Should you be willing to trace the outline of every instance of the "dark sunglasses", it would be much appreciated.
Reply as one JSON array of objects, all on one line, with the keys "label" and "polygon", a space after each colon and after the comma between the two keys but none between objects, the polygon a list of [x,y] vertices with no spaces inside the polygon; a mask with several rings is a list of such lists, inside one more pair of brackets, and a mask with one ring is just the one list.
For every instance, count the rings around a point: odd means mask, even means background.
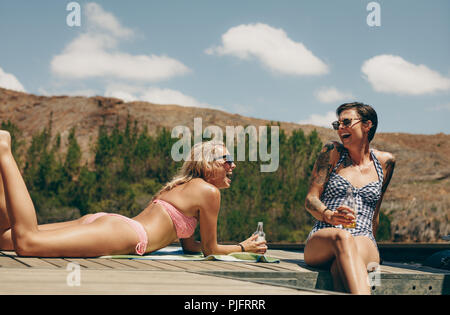
[{"label": "dark sunglasses", "polygon": [[231,165],[234,161],[233,156],[229,155],[225,155],[221,156],[213,159],[216,161],[217,160],[225,159],[225,163],[229,164],[231,167]]},{"label": "dark sunglasses", "polygon": [[333,125],[334,130],[338,130],[340,125],[342,124],[345,127],[350,127],[353,120],[354,121],[361,121],[361,119],[347,118],[340,121],[336,121],[332,122],[332,127]]}]

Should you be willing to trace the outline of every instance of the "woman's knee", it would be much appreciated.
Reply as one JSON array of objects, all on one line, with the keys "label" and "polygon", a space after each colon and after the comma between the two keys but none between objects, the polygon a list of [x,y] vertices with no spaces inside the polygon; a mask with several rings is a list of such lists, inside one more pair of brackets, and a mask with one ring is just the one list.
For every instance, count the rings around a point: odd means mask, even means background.
[{"label": "woman's knee", "polygon": [[342,251],[355,250],[356,246],[354,238],[349,231],[339,229],[339,230],[336,231],[332,237],[333,242],[336,253],[337,254],[341,253]]},{"label": "woman's knee", "polygon": [[311,266],[322,266],[327,268],[329,262],[336,257],[336,233],[339,233],[339,229],[333,228],[326,228],[318,231],[314,233],[307,243],[305,247],[304,254],[304,258],[306,263]]},{"label": "woman's knee", "polygon": [[34,256],[34,254],[38,248],[38,247],[35,241],[34,233],[30,232],[28,233],[23,233],[21,234],[15,233],[12,238],[14,249],[18,256]]},{"label": "woman's knee", "polygon": [[349,231],[341,229],[336,229],[335,233],[332,236],[334,241],[339,242],[348,242],[352,240],[353,238],[353,237]]},{"label": "woman's knee", "polygon": [[5,130],[0,130],[0,154],[7,153],[11,153],[11,136],[9,132]]}]

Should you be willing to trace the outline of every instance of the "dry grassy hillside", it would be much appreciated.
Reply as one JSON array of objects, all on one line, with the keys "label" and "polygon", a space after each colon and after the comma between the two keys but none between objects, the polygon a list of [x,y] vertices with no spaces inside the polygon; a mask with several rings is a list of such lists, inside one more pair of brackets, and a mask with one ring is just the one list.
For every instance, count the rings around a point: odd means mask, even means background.
[{"label": "dry grassy hillside", "polygon": [[[170,130],[175,126],[180,125],[186,126],[193,130],[194,117],[202,117],[202,128],[212,125],[220,126],[225,132],[225,126],[268,125],[271,121],[251,118],[212,109],[185,107],[174,105],[160,105],[143,102],[125,103],[119,99],[99,97],[72,97],[64,96],[44,97],[7,90],[0,88],[0,121],[10,120],[22,130],[25,140],[29,140],[33,134],[41,130],[47,124],[52,112],[53,118],[53,134],[61,133],[63,146],[72,126],[76,127],[78,141],[82,149],[84,159],[89,160],[90,146],[96,138],[98,127],[104,120],[107,125],[113,125],[117,122],[124,124],[128,115],[133,120],[137,120],[140,126],[147,126],[149,131],[153,132],[164,126]],[[389,189],[381,209],[389,215],[392,221],[392,229],[393,241],[419,241],[423,242],[438,241],[441,236],[450,234],[450,134],[423,135],[396,133],[378,133],[373,142],[373,146],[379,150],[392,152],[397,158],[396,170]],[[289,134],[294,130],[300,128],[307,134],[313,130],[317,130],[323,142],[337,139],[334,130],[313,126],[282,122],[276,122]]]}]

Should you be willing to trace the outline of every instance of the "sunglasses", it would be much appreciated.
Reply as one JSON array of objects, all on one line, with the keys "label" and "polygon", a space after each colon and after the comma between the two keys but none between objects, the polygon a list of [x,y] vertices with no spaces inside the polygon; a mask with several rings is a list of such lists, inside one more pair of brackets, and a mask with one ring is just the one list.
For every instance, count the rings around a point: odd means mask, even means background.
[{"label": "sunglasses", "polygon": [[214,161],[218,160],[225,159],[225,163],[227,163],[230,167],[231,165],[234,161],[233,156],[229,155],[224,155],[216,158],[214,158]]},{"label": "sunglasses", "polygon": [[332,122],[332,126],[334,130],[338,130],[341,124],[345,127],[351,127],[354,125],[351,125],[352,121],[361,121],[361,119],[347,118],[340,121],[336,121]]}]

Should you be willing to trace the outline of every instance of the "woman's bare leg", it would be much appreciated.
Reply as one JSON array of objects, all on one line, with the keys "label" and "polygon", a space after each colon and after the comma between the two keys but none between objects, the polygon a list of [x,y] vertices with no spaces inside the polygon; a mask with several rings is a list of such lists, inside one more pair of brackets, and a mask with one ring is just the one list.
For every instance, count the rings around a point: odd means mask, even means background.
[{"label": "woman's bare leg", "polygon": [[116,217],[103,217],[90,224],[80,224],[67,226],[53,230],[39,230],[34,206],[26,186],[11,152],[11,139],[8,132],[0,131],[0,172],[3,182],[7,213],[9,218],[11,238],[16,253],[23,256],[39,256],[56,257],[60,256],[73,257],[93,257],[101,255],[132,252],[138,240],[136,233],[127,223]]},{"label": "woman's bare leg", "polygon": [[0,249],[7,250],[13,250],[13,247],[11,238],[10,227],[10,223],[7,211],[6,204],[5,196],[3,186],[3,181],[1,175],[0,176]]},{"label": "woman's bare leg", "polygon": [[104,216],[89,224],[74,225],[54,230],[49,230],[39,231],[29,237],[26,243],[26,247],[18,254],[22,256],[63,257],[96,257],[104,255],[125,254],[131,254],[135,252],[135,247],[139,240],[138,236],[131,226],[119,218],[110,216]]},{"label": "woman's bare leg", "polygon": [[333,282],[334,290],[338,292],[347,292],[349,288],[345,288],[345,286],[342,279],[343,277],[340,270],[340,266],[338,265],[338,261],[334,258],[332,265],[331,263],[330,271],[332,276]]},{"label": "woman's bare leg", "polygon": [[[365,236],[355,236],[354,239],[356,243],[358,253],[363,260],[367,270],[371,267],[375,267],[379,265],[380,259],[378,249],[376,245],[369,238]],[[330,269],[332,275],[334,287],[335,291],[343,292],[348,291],[348,287],[346,289],[342,280],[343,277],[341,273],[341,269],[336,259],[334,259]]]},{"label": "woman's bare leg", "polygon": [[308,265],[315,266],[319,266],[331,261],[332,259],[336,259],[340,272],[344,286],[352,293],[361,294],[370,294],[370,289],[367,282],[368,275],[366,267],[358,252],[357,246],[353,236],[347,231],[335,228],[325,228],[314,233],[306,244],[304,255],[305,261]]},{"label": "woman's bare leg", "polygon": [[[82,224],[85,219],[86,219],[93,214],[88,214],[77,219],[69,221],[53,223],[38,225],[38,231],[44,231],[55,230],[69,227]],[[11,228],[9,227],[1,232],[0,233],[0,250],[4,250],[13,251],[14,249],[14,245],[12,239],[11,232]],[[6,207],[5,210],[6,213]]]},{"label": "woman's bare leg", "polygon": [[373,263],[379,264],[380,260],[378,249],[377,247],[369,237],[365,236],[355,236],[354,238],[358,252],[363,260],[366,267]]},{"label": "woman's bare leg", "polygon": [[[11,226],[6,205],[5,193],[4,189],[2,176],[0,174],[0,250],[14,250],[14,247],[12,239]],[[89,214],[77,219],[69,221],[54,223],[38,225],[38,230],[53,230],[80,224],[92,214]]]},{"label": "woman's bare leg", "polygon": [[2,178],[6,204],[7,213],[12,230],[11,237],[16,248],[17,244],[17,241],[30,233],[34,233],[38,231],[35,209],[28,191],[17,165],[11,152],[11,139],[9,133],[5,131],[0,131],[0,174]]}]

